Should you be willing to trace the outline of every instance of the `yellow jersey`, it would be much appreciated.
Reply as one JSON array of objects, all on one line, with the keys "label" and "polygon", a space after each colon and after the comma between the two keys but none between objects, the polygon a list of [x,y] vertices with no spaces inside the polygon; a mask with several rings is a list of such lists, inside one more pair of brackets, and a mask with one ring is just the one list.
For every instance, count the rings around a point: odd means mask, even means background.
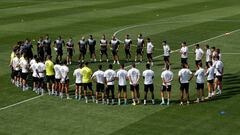
[{"label": "yellow jersey", "polygon": [[82,76],[82,83],[90,83],[93,81],[91,80],[92,70],[90,68],[85,66],[86,67],[83,67],[80,71],[80,72]]},{"label": "yellow jersey", "polygon": [[54,75],[54,64],[51,60],[47,60],[45,63],[46,73],[47,76],[51,76]]}]

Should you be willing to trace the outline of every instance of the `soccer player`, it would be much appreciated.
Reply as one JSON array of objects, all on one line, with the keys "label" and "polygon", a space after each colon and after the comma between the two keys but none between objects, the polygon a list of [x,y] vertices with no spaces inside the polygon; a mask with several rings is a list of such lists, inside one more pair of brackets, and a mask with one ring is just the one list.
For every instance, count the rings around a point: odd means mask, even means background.
[{"label": "soccer player", "polygon": [[202,49],[200,48],[199,44],[196,44],[195,47],[195,64],[197,68],[198,66],[199,65],[197,64],[202,63],[202,58],[204,53]]},{"label": "soccer player", "polygon": [[80,54],[79,55],[78,61],[80,64],[81,61],[84,62],[86,52],[87,48],[87,40],[86,42],[84,35],[79,42],[78,42]]},{"label": "soccer player", "polygon": [[178,73],[179,80],[180,86],[181,96],[181,100],[180,105],[183,105],[184,97],[184,93],[185,95],[185,96],[187,99],[187,104],[190,104],[189,99],[189,82],[193,77],[193,75],[191,71],[190,70],[189,68],[188,70],[188,66],[185,62],[183,65],[182,63],[182,68]]},{"label": "soccer player", "polygon": [[[205,47],[206,51],[205,55],[206,53],[206,67],[208,67],[209,63],[213,63],[212,62],[212,57],[211,48],[210,50],[209,45],[206,45]],[[212,65],[213,64],[211,64],[211,65]]]},{"label": "soccer player", "polygon": [[44,61],[46,59],[49,54],[51,57],[51,38],[50,40],[48,33],[45,37],[44,42],[43,40],[44,50],[44,56],[45,54]]},{"label": "soccer player", "polygon": [[80,63],[78,68],[74,70],[73,75],[75,78],[75,99],[79,100],[80,102],[82,95],[82,86],[83,88],[82,79],[81,70],[83,65],[84,64]]},{"label": "soccer player", "polygon": [[219,55],[219,59],[221,62],[222,58],[222,55],[219,48],[216,49],[216,50],[218,57]]},{"label": "soccer player", "polygon": [[164,96],[164,92],[167,91],[167,105],[171,104],[170,103],[171,89],[171,83],[173,79],[173,73],[174,72],[170,71],[170,66],[167,64],[166,63],[165,70],[161,73],[162,85],[161,92],[161,96],[162,100],[161,105],[164,105],[165,103]]},{"label": "soccer player", "polygon": [[67,50],[67,65],[71,64],[70,65],[73,63],[72,62],[72,58],[74,50],[74,45],[72,37],[70,37],[70,38],[66,44]]},{"label": "soccer player", "polygon": [[113,69],[112,70],[113,66],[112,64],[109,64],[109,69],[107,69],[104,73],[105,82],[107,86],[106,88],[106,92],[107,104],[109,104],[109,96],[111,90],[112,98],[112,105],[114,105],[114,82],[116,77],[116,73]]},{"label": "soccer player", "polygon": [[54,93],[56,97],[61,91],[61,83],[60,85],[61,77],[61,70],[60,72],[61,67],[60,62],[57,58],[55,65],[54,65],[55,79],[55,86],[54,84],[55,89],[54,87],[55,92]]},{"label": "soccer player", "polygon": [[133,62],[132,67],[128,72],[128,77],[130,85],[130,89],[132,97],[132,101],[133,101],[132,105],[136,105],[136,101],[139,105],[140,101],[140,97],[139,86],[139,81],[141,73],[140,72],[136,67],[136,64],[134,63]]},{"label": "soccer player", "polygon": [[60,68],[61,75],[61,79],[60,84],[61,82],[61,88],[60,97],[63,98],[63,96],[64,90],[65,92],[67,99],[71,99],[69,96],[68,92],[69,90],[69,76],[68,78],[69,68],[67,66],[67,62],[65,59]]},{"label": "soccer player", "polygon": [[119,39],[118,41],[114,35],[112,38],[112,39],[109,44],[111,45],[111,49],[113,57],[114,62],[112,63],[115,64],[116,64],[117,61],[117,64],[121,64],[119,62],[118,49],[120,44]]},{"label": "soccer player", "polygon": [[59,37],[54,41],[56,52],[57,52],[56,59],[60,59],[58,60],[62,61],[63,51],[63,47],[65,44],[65,43],[61,36],[57,36]]},{"label": "soccer player", "polygon": [[91,35],[89,35],[89,39],[87,40],[87,44],[89,47],[89,49],[91,61],[94,59],[94,62],[96,62],[96,51],[95,53],[96,40],[92,38],[94,37]]},{"label": "soccer player", "polygon": [[24,57],[25,58],[21,60],[19,64],[20,66],[21,71],[22,87],[23,91],[29,90],[28,89],[27,82],[27,78],[29,70],[28,58],[25,54]]},{"label": "soccer player", "polygon": [[223,63],[220,59],[219,61],[219,56],[215,56],[215,61],[213,65],[213,66],[215,69],[216,73],[216,77],[215,82],[214,89],[216,93],[217,94],[221,94],[222,92],[222,80],[224,69]]},{"label": "soccer player", "polygon": [[128,104],[127,103],[127,82],[128,76],[127,78],[128,73],[124,68],[124,64],[121,64],[120,68],[117,73],[116,77],[118,81],[118,105],[121,105],[121,93],[123,90],[124,98],[124,105]]},{"label": "soccer player", "polygon": [[92,96],[92,101],[95,102],[95,100],[93,94],[92,82],[91,78],[92,74],[92,70],[88,67],[88,62],[85,62],[85,63],[82,69],[81,68],[82,81],[84,89],[84,94],[86,103],[88,103],[87,90],[88,87],[90,91],[90,96]]},{"label": "soccer player", "polygon": [[[34,64],[35,62],[36,64],[36,60],[38,57],[39,56],[35,55],[34,55],[32,60],[31,58],[31,61],[29,63],[30,66]],[[41,58],[44,59],[44,58],[45,57]]]},{"label": "soccer player", "polygon": [[48,92],[49,95],[54,94],[54,90],[55,78],[54,73],[55,75],[54,70],[54,64],[51,59],[53,58],[51,56],[47,56],[47,60],[45,61],[46,75],[47,88]]},{"label": "soccer player", "polygon": [[181,63],[184,64],[188,64],[188,48],[186,42],[182,42],[181,46],[182,44],[182,46],[180,50],[181,58]]},{"label": "soccer player", "polygon": [[14,81],[16,86],[19,87],[20,85],[20,54],[18,53],[15,54],[17,55],[13,58],[12,63],[13,64],[11,64],[13,69],[14,75]]},{"label": "soccer player", "polygon": [[100,61],[101,63],[102,61],[103,55],[107,56],[106,57],[106,61],[108,62],[108,55],[107,51],[108,41],[106,39],[104,34],[103,33],[102,39],[100,41],[100,53],[101,51],[100,58],[101,56]]},{"label": "soccer player", "polygon": [[213,67],[211,62],[207,64],[209,65],[207,66],[208,68],[205,74],[206,77],[207,75],[207,79],[208,93],[208,97],[204,98],[207,99],[208,99],[212,97],[212,95],[213,97],[215,92],[214,91],[214,75],[215,77],[214,73],[214,69],[215,71],[214,67]]},{"label": "soccer player", "polygon": [[40,37],[38,41],[37,42],[37,52],[38,56],[40,59],[44,59],[44,42],[43,37]]},{"label": "soccer player", "polygon": [[143,54],[144,42],[145,44],[143,37],[141,33],[138,35],[137,42],[137,48],[136,52],[137,54],[135,58],[135,62],[138,61],[140,55],[140,62],[142,62],[143,58]]},{"label": "soccer player", "polygon": [[25,52],[26,50],[25,55],[27,56],[28,60],[32,59],[33,58],[33,54],[32,49],[33,48],[32,43],[30,39],[26,39],[24,44]]},{"label": "soccer player", "polygon": [[154,46],[151,41],[150,38],[147,38],[147,54],[148,62],[147,63],[151,64],[153,67],[153,59],[152,55]]},{"label": "soccer player", "polygon": [[92,76],[92,80],[96,80],[96,102],[98,105],[98,98],[100,91],[102,94],[101,96],[102,100],[102,104],[105,104],[104,95],[105,86],[104,85],[104,71],[102,71],[102,65],[99,65],[98,68],[98,70],[94,72]]},{"label": "soccer player", "polygon": [[171,50],[168,44],[167,45],[167,41],[163,41],[162,43],[163,47],[163,55],[164,59],[165,67],[168,65],[170,65],[170,60],[169,57],[170,59],[170,54]]},{"label": "soccer player", "polygon": [[33,91],[36,92],[37,92],[38,86],[39,79],[38,81],[38,79],[39,77],[37,73],[38,66],[39,58],[35,58],[35,62],[31,64],[31,61],[30,64],[30,68],[32,71],[33,85]]},{"label": "soccer player", "polygon": [[45,60],[41,59],[40,60],[37,64],[38,65],[37,70],[37,76],[39,77],[38,80],[38,86],[37,93],[43,95],[44,95],[44,91],[43,87],[44,89],[44,84],[45,70],[46,70],[45,65],[43,62]]},{"label": "soccer player", "polygon": [[131,40],[129,35],[127,34],[125,38],[124,43],[125,54],[127,62],[129,61],[130,58],[131,60],[131,53],[130,49],[131,49],[132,40]]},{"label": "soccer player", "polygon": [[150,90],[152,99],[152,103],[153,105],[155,104],[154,97],[154,86],[153,82],[154,76],[154,70],[153,72],[150,68],[150,64],[146,64],[146,70],[144,71],[143,72],[142,76],[143,74],[144,84],[144,93],[145,91],[144,96],[144,105],[146,105],[147,101],[147,95],[149,90]]},{"label": "soccer player", "polygon": [[215,61],[215,58],[217,55],[216,47],[212,46],[214,47],[211,47],[212,57],[212,63],[216,62]]},{"label": "soccer player", "polygon": [[202,64],[201,62],[197,64],[197,68],[198,70],[196,71],[194,75],[196,77],[196,81],[197,97],[197,101],[196,99],[195,103],[199,103],[201,101],[199,100],[204,101],[204,75],[205,75],[203,67],[202,69]]},{"label": "soccer player", "polygon": [[9,67],[11,67],[11,83],[14,84],[15,83],[14,78],[14,71],[12,65],[13,58],[16,57],[17,50],[15,46],[12,51],[10,56],[10,60]]}]

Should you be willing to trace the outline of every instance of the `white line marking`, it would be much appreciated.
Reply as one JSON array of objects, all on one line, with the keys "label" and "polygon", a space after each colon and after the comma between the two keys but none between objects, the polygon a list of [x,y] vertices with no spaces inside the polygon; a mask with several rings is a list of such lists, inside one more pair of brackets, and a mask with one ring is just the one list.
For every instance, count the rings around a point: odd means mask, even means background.
[{"label": "white line marking", "polygon": [[13,104],[0,108],[0,111],[7,109],[11,107],[13,107],[24,103],[30,101],[34,100],[43,96],[44,95],[41,95],[31,98],[18,102],[14,104]]}]

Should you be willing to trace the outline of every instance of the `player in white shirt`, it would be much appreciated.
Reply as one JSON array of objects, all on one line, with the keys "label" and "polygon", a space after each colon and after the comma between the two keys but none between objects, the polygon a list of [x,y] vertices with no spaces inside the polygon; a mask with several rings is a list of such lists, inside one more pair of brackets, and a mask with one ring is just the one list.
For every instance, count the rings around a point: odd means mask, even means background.
[{"label": "player in white shirt", "polygon": [[197,68],[199,69],[195,72],[194,76],[196,77],[196,81],[197,97],[197,101],[196,99],[195,103],[199,103],[201,98],[201,101],[204,101],[204,80],[205,72],[203,68],[202,67],[202,63],[198,63]]},{"label": "player in white shirt", "polygon": [[114,105],[114,83],[116,76],[116,72],[113,70],[111,69],[113,68],[112,64],[109,64],[109,69],[104,72],[104,76],[106,85],[107,85],[106,90],[107,104],[109,104],[109,94],[111,90],[112,98],[112,105]]},{"label": "player in white shirt", "polygon": [[45,64],[43,63],[43,59],[42,59],[36,64],[38,64],[37,71],[37,76],[39,77],[38,80],[38,86],[37,93],[43,95],[44,95],[44,88],[43,90],[44,86],[44,82],[45,74],[46,67],[45,69]]},{"label": "player in white shirt", "polygon": [[139,83],[140,75],[141,75],[139,70],[135,68],[137,67],[136,66],[134,62],[132,65],[132,67],[128,72],[128,77],[130,85],[130,88],[132,97],[133,105],[136,105],[136,100],[139,105],[140,102],[140,96],[139,87]]},{"label": "player in white shirt", "polygon": [[21,60],[19,66],[20,64],[21,71],[21,75],[22,87],[23,91],[29,90],[28,89],[27,82],[27,78],[29,70],[29,68],[28,59],[26,55],[24,55],[24,59]]},{"label": "player in white shirt", "polygon": [[131,58],[131,51],[130,51],[132,43],[132,40],[131,40],[129,35],[128,34],[124,37],[126,37],[124,41],[124,47],[126,59],[127,63]]},{"label": "player in white shirt", "polygon": [[164,97],[164,92],[167,91],[167,105],[171,104],[170,103],[171,89],[171,83],[173,79],[173,73],[174,72],[170,71],[170,68],[168,64],[167,64],[164,71],[162,72],[161,77],[162,81],[161,96],[162,100],[161,105],[164,105],[165,104]]},{"label": "player in white shirt", "polygon": [[148,64],[149,62],[152,66],[153,64],[153,56],[152,58],[153,50],[154,46],[151,41],[150,38],[147,38],[147,52]]},{"label": "player in white shirt", "polygon": [[14,81],[16,86],[19,87],[20,79],[20,64],[19,66],[20,60],[20,54],[18,53],[16,53],[16,55],[13,59],[11,63],[12,69],[13,67]]},{"label": "player in white shirt", "polygon": [[170,54],[171,50],[168,44],[167,45],[167,41],[163,41],[162,43],[163,47],[163,54],[165,66],[166,68],[166,65],[170,65],[170,60],[169,57],[170,59]]},{"label": "player in white shirt", "polygon": [[98,70],[94,72],[91,78],[96,81],[96,102],[98,105],[98,100],[99,102],[98,97],[100,92],[103,94],[101,96],[102,100],[102,104],[105,104],[104,93],[105,88],[104,83],[104,71],[102,71],[102,65],[99,65],[98,68]]},{"label": "player in white shirt", "polygon": [[180,50],[181,58],[181,63],[183,64],[187,64],[188,62],[188,48],[186,42],[182,42],[181,46],[182,44],[182,46]]},{"label": "player in white shirt", "polygon": [[33,86],[33,91],[36,92],[37,92],[38,86],[38,81],[39,75],[38,77],[37,71],[39,59],[34,57],[35,62],[30,65],[30,69],[32,70]]},{"label": "player in white shirt", "polygon": [[212,97],[213,94],[214,96],[214,76],[215,76],[214,72],[215,70],[213,66],[212,67],[212,63],[208,63],[208,68],[205,74],[205,75],[207,78],[208,92],[208,97],[204,98],[207,99],[208,99]]},{"label": "player in white shirt", "polygon": [[127,72],[124,68],[124,64],[121,64],[120,68],[117,72],[116,79],[117,77],[118,83],[118,105],[121,105],[121,93],[123,90],[124,97],[123,95],[124,99],[124,103],[126,106],[127,102],[127,82],[128,76],[127,78],[128,73]]},{"label": "player in white shirt", "polygon": [[61,75],[61,79],[60,84],[61,82],[61,88],[60,97],[63,98],[63,96],[64,90],[65,92],[67,99],[71,99],[69,96],[68,92],[69,90],[69,76],[68,78],[69,68],[67,66],[67,62],[65,59],[60,68]]},{"label": "player in white shirt", "polygon": [[217,55],[218,57],[219,55],[219,60],[222,61],[222,56],[221,52],[219,48],[216,49]]},{"label": "player in white shirt", "polygon": [[195,62],[196,68],[200,62],[201,64],[202,62],[202,58],[204,53],[202,49],[200,48],[199,44],[196,44],[195,47]]},{"label": "player in white shirt", "polygon": [[214,89],[216,93],[217,94],[221,94],[222,90],[222,80],[224,69],[223,63],[220,59],[219,61],[219,56],[215,56],[215,61],[213,65],[214,69],[215,67],[216,77],[215,82]]},{"label": "player in white shirt", "polygon": [[215,61],[215,58],[217,55],[216,47],[211,47],[212,57],[212,63],[216,62]]},{"label": "player in white shirt", "polygon": [[34,64],[34,63],[38,63],[36,62],[37,56],[38,55],[34,55],[33,57],[34,58],[30,60],[29,65],[30,66]]},{"label": "player in white shirt", "polygon": [[82,90],[83,86],[82,79],[81,69],[83,65],[84,64],[80,63],[78,68],[74,70],[73,75],[75,78],[75,99],[79,100],[80,102],[82,95]]},{"label": "player in white shirt", "polygon": [[206,45],[205,47],[206,51],[205,55],[206,53],[206,67],[208,67],[208,63],[212,63],[212,53],[210,47],[209,49],[209,45]]},{"label": "player in white shirt", "polygon": [[55,79],[55,86],[54,84],[55,89],[54,87],[55,92],[54,92],[56,96],[60,93],[61,89],[61,84],[60,83],[61,77],[61,73],[60,69],[61,67],[60,62],[57,58],[55,65],[54,65]]},{"label": "player in white shirt", "polygon": [[152,99],[152,104],[155,104],[154,97],[154,86],[153,81],[154,77],[154,73],[150,68],[150,64],[146,64],[146,69],[147,70],[143,71],[142,77],[143,75],[144,83],[144,105],[146,105],[147,101],[147,95],[149,90],[150,90]]},{"label": "player in white shirt", "polygon": [[186,64],[181,65],[183,66],[181,70],[178,73],[179,80],[180,86],[181,96],[181,100],[180,105],[183,105],[184,97],[188,98],[187,99],[187,104],[190,104],[189,99],[189,82],[193,77],[193,76],[192,72],[188,69],[188,65]]}]

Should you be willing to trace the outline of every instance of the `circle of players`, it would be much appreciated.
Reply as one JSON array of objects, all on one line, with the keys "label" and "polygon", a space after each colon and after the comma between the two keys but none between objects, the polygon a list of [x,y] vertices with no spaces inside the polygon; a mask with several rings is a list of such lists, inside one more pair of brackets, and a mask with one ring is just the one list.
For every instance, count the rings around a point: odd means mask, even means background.
[{"label": "circle of players", "polygon": [[[137,68],[135,63],[132,64],[130,70],[125,70],[124,64],[119,63],[118,48],[119,50],[120,41],[114,35],[109,43],[104,34],[98,44],[100,44],[100,62],[101,62],[104,54],[108,63],[108,47],[112,52],[113,60],[113,64],[121,64],[120,65],[120,69],[116,71],[113,70],[113,65],[109,64],[107,70],[103,71],[101,63],[98,65],[98,70],[93,73],[88,64],[90,63],[84,61],[88,49],[89,51],[91,61],[96,62],[96,52],[95,54],[96,41],[91,34],[87,40],[83,36],[78,43],[79,49],[78,67],[74,71],[73,76],[76,78],[75,83],[75,99],[80,100],[85,100],[87,104],[91,98],[91,100],[97,103],[102,102],[102,104],[115,104],[115,97],[114,92],[115,82],[118,82],[117,104],[121,105],[121,94],[123,92],[124,104],[127,104],[127,81],[129,81],[133,105],[140,104],[140,91],[139,81],[142,75],[144,82],[144,97],[143,104],[146,105],[148,92],[150,91],[152,104],[155,104],[154,95],[154,87],[153,80],[155,76],[154,71],[150,69],[153,64],[152,52],[154,47],[149,37],[146,43],[145,42],[142,34],[139,34],[137,40],[136,53],[135,62],[142,61],[144,45],[147,44],[147,55],[148,61],[146,65],[146,69],[141,73]],[[64,41],[60,35],[54,42],[54,47],[52,47],[52,43],[48,35],[46,35],[45,40],[42,36],[37,42],[37,55],[33,55],[32,50],[33,46],[30,40],[16,42],[18,43],[13,49],[11,56],[10,66],[12,70],[11,79],[12,83],[21,88],[25,91],[29,89],[28,84],[31,77],[32,79],[32,90],[39,94],[44,94],[46,89],[49,95],[54,95],[63,98],[65,93],[67,99],[71,99],[69,96],[69,70],[68,65],[72,63],[72,58],[74,51],[74,44],[71,37],[66,44],[67,52],[67,59],[62,61]],[[186,104],[190,104],[189,95],[189,82],[195,75],[196,79],[197,98],[196,103],[212,98],[216,95],[221,94],[222,88],[223,64],[221,57],[220,49],[213,47],[205,46],[206,68],[204,69],[202,64],[202,60],[204,53],[203,49],[200,48],[199,44],[195,44],[195,61],[197,70],[193,75],[188,66],[188,60],[189,50],[186,42],[182,42],[180,52],[182,68],[178,73],[178,78],[180,85],[180,91],[181,95],[180,100],[180,105]],[[165,63],[164,71],[157,77],[161,77],[162,83],[160,90],[161,97],[162,99],[160,105],[170,105],[171,89],[171,83],[173,79],[173,74],[170,68],[170,57],[171,51],[167,41],[163,41],[163,59]],[[129,35],[126,35],[124,42],[123,41],[127,61],[131,60],[131,47],[133,43]],[[207,81],[208,96],[204,97],[204,83],[205,77]],[[52,61],[52,48],[57,52],[55,64]],[[95,93],[93,93],[93,82],[96,82]]]}]

